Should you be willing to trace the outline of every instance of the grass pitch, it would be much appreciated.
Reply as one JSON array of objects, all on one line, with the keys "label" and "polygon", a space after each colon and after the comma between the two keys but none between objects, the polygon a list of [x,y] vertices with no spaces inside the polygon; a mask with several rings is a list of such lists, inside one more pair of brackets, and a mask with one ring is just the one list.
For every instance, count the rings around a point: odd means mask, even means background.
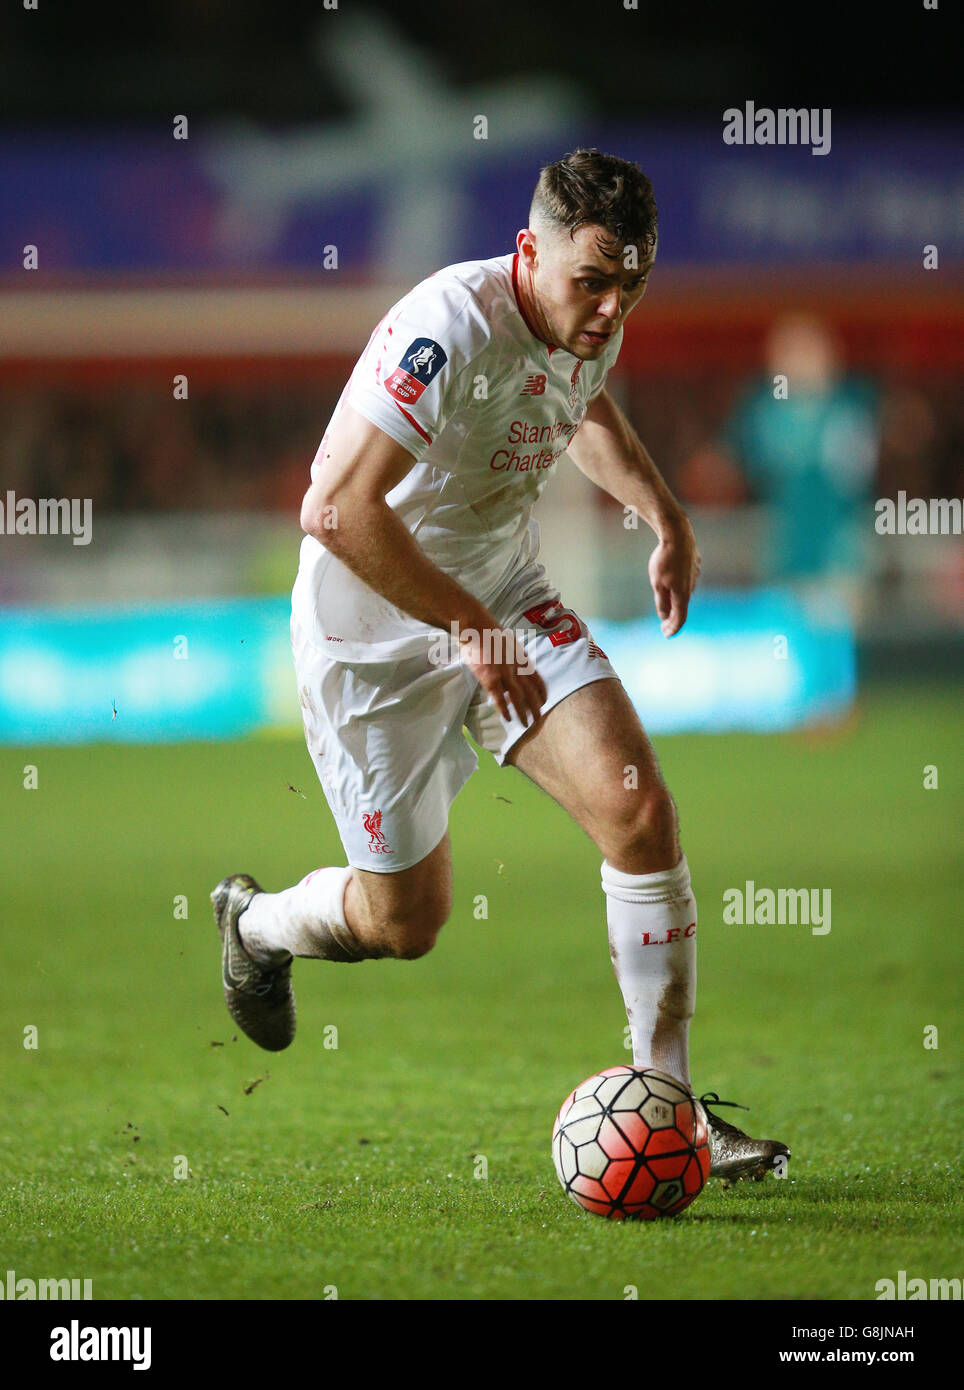
[{"label": "grass pitch", "polygon": [[[866,697],[856,726],[833,735],[661,739],[657,751],[679,807],[700,913],[700,990],[693,1036],[694,1084],[751,1106],[748,1128],[791,1143],[788,1179],[708,1189],[677,1221],[620,1225],[580,1212],[557,1187],[548,1144],[555,1111],[574,1083],[625,1059],[623,1007],[609,965],[598,853],[566,816],[516,772],[500,772],[486,756],[452,814],[457,906],[436,950],[418,963],[295,964],[300,1033],[289,1052],[264,1054],[235,1032],[220,997],[218,942],[206,895],[224,873],[249,870],[272,890],[343,854],[301,740],[219,745],[2,749],[4,800],[0,1074],[0,1264],[23,1277],[92,1277],[95,1298],[471,1299],[622,1299],[633,1285],[641,1298],[874,1298],[877,1279],[960,1275],[962,1202],[956,1168],[961,1138],[959,759],[952,695],[929,691]],[[723,891],[749,879],[759,886],[830,888],[833,929],[817,937],[805,926],[723,925]],[[38,789],[20,791],[25,763],[38,765]],[[939,789],[924,790],[924,765],[937,765]]]}]

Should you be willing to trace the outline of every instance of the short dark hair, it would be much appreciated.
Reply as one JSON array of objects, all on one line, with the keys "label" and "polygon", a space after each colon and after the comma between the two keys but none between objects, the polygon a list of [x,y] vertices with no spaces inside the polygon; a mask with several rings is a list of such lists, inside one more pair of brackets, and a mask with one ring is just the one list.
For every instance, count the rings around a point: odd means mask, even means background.
[{"label": "short dark hair", "polygon": [[542,168],[530,209],[530,220],[539,214],[568,231],[571,238],[578,227],[598,224],[609,236],[599,240],[600,251],[610,259],[618,257],[623,246],[629,243],[642,245],[648,255],[656,246],[658,211],[651,182],[637,164],[592,148],[577,150]]}]

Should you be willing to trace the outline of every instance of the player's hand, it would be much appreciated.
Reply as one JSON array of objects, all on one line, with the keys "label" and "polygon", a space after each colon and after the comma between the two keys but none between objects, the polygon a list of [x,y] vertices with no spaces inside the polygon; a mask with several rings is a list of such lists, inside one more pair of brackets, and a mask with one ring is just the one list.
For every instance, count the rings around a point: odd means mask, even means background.
[{"label": "player's hand", "polygon": [[672,637],[681,629],[686,620],[689,602],[700,572],[701,559],[692,528],[687,518],[681,512],[672,527],[666,531],[650,558],[648,570],[662,632],[665,637]]},{"label": "player's hand", "polygon": [[486,630],[483,634],[467,633],[461,642],[461,658],[472,672],[506,721],[511,720],[510,706],[525,727],[538,719],[547,696],[545,684],[524,651],[522,642],[513,631],[496,628]]}]

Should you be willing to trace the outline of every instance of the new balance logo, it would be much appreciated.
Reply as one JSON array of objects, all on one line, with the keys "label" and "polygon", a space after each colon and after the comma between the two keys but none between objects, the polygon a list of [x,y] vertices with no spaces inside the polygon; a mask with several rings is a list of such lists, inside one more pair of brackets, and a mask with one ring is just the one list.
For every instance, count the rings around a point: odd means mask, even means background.
[{"label": "new balance logo", "polygon": [[527,376],[520,395],[527,396],[525,395],[533,396],[545,394],[546,383],[547,379],[545,374],[535,373]]}]

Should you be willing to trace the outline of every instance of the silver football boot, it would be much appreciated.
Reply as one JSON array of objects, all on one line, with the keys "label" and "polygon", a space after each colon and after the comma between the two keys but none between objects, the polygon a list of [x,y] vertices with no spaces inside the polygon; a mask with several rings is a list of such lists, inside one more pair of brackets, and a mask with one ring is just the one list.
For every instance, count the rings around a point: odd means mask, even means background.
[{"label": "silver football boot", "polygon": [[263,891],[254,879],[245,874],[236,874],[223,879],[211,894],[215,920],[222,940],[222,978],[225,1000],[231,1016],[248,1037],[265,1050],[279,1051],[289,1046],[295,1036],[296,1012],[291,979],[291,954],[279,964],[267,966],[255,961],[244,949],[238,929],[238,920],[255,894]]},{"label": "silver football boot", "polygon": [[730,1182],[738,1180],[762,1180],[768,1172],[782,1168],[790,1156],[790,1147],[778,1141],[752,1138],[736,1127],[713,1114],[709,1106],[732,1106],[743,1109],[749,1108],[733,1102],[722,1102],[716,1093],[710,1092],[700,1097],[698,1102],[706,1116],[710,1139],[711,1166],[709,1175]]}]

